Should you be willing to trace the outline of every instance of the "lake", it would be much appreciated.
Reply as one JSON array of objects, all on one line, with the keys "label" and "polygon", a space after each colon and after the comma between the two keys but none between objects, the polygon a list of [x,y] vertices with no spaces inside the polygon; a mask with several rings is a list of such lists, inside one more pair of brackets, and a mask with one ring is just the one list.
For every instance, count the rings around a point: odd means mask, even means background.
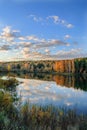
[{"label": "lake", "polygon": [[[60,107],[64,107],[68,109],[74,109],[79,112],[87,113],[87,101],[86,103],[87,97],[87,77],[85,76],[81,76],[61,75],[56,75],[40,73],[34,74],[35,73],[32,73],[28,74],[15,74],[15,76],[21,83],[16,87],[17,95],[20,99],[21,104],[25,103],[25,102],[29,101],[30,104],[41,105],[39,106],[51,105]],[[11,73],[10,76],[12,75]]]}]

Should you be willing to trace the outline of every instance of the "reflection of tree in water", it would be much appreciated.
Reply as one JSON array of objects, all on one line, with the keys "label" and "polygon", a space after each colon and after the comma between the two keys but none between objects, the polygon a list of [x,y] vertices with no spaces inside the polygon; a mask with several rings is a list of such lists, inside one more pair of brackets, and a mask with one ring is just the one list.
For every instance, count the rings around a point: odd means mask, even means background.
[{"label": "reflection of tree in water", "polygon": [[80,76],[78,74],[75,78],[75,88],[85,90],[83,91],[87,91],[87,76],[82,76],[84,75]]},{"label": "reflection of tree in water", "polygon": [[81,90],[87,91],[87,77],[86,76],[78,75],[74,76],[70,75],[55,75],[43,73],[29,73],[25,74],[21,74],[20,78],[21,76],[23,78],[36,79],[50,81],[55,81],[57,84],[62,86],[63,88],[63,86],[71,88],[69,87],[72,87],[78,89],[83,89]]},{"label": "reflection of tree in water", "polygon": [[72,76],[63,76],[55,75],[53,78],[54,81],[59,85],[68,87],[72,87],[77,89],[81,89],[82,90],[87,91],[87,77],[85,76],[80,75]]},{"label": "reflection of tree in water", "polygon": [[59,85],[64,86],[65,82],[65,77],[63,76],[55,75],[54,77],[53,75],[53,80]]},{"label": "reflection of tree in water", "polygon": [[43,80],[48,81],[55,81],[57,85],[59,85],[63,87],[63,86],[71,88],[69,87],[72,87],[78,89],[80,89],[86,91],[87,91],[87,74],[86,76],[84,75],[74,75],[76,76],[68,75],[54,75],[47,73],[25,73],[27,74],[21,73],[16,74],[18,73],[6,73],[8,74],[3,74],[5,75],[17,77],[31,79]]},{"label": "reflection of tree in water", "polygon": [[67,75],[69,76],[57,75],[55,75],[53,79],[54,79],[54,82],[55,80],[57,84],[63,86],[70,87],[74,87],[74,77],[72,76]]}]

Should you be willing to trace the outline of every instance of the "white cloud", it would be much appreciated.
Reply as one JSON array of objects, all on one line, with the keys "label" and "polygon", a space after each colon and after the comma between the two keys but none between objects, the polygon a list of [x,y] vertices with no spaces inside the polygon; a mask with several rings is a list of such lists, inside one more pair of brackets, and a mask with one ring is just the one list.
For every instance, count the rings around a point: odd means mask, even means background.
[{"label": "white cloud", "polygon": [[11,49],[9,45],[2,45],[4,46],[0,46],[0,51],[7,51]]},{"label": "white cloud", "polygon": [[35,15],[30,14],[32,15],[27,16],[32,19],[36,22],[40,22],[44,20],[42,18]]},{"label": "white cloud", "polygon": [[67,43],[57,39],[49,39],[51,40],[46,40],[42,42],[37,43],[35,47],[38,48],[44,48],[56,46],[67,46],[69,44]]},{"label": "white cloud", "polygon": [[[69,50],[68,46],[70,46],[70,43],[68,43],[65,41],[58,39],[48,39],[40,38],[34,35],[26,36],[21,36],[19,32],[21,31],[16,30],[12,30],[10,26],[5,26],[7,27],[3,28],[0,36],[0,40],[3,40],[3,45],[1,42],[0,45],[0,53],[4,52],[8,52],[8,50],[10,55],[11,53],[11,57],[9,54],[9,59],[12,59],[12,54],[14,59],[14,57],[18,60],[16,57],[20,56],[19,57],[21,61],[21,59],[28,60],[53,60],[68,59],[72,58],[81,57],[87,56],[87,53],[86,53],[82,50],[80,48],[76,49],[72,49],[67,51],[61,50],[56,53],[58,46],[59,48],[62,47],[67,47]],[[72,37],[68,34],[66,34],[64,38],[64,39],[68,39]],[[57,22],[58,18],[59,17],[55,17],[55,22]],[[15,52],[15,57],[13,53],[13,52],[14,50]],[[61,21],[64,23],[65,25],[65,21]]]},{"label": "white cloud", "polygon": [[32,35],[30,36],[26,36],[26,39],[29,40],[38,41],[39,40],[38,37]]},{"label": "white cloud", "polygon": [[77,58],[87,56],[87,54],[86,54],[81,51],[83,50],[79,48],[75,49],[72,49],[68,51],[61,50],[59,51],[55,54],[51,54],[49,49],[45,49],[45,53],[43,53],[36,51],[32,52],[31,50],[27,51],[29,50],[25,48],[26,49],[23,49],[21,53],[22,53],[24,59],[25,57],[26,61],[27,59],[34,60],[43,60],[41,59],[45,60],[49,60],[47,59],[51,60],[55,60],[70,59]]},{"label": "white cloud", "polygon": [[49,51],[49,49],[45,49],[45,52],[48,53]]},{"label": "white cloud", "polygon": [[71,24],[66,24],[66,27],[69,28],[73,28],[73,25]]},{"label": "white cloud", "polygon": [[67,34],[67,35],[64,36],[64,39],[70,39],[71,37],[71,36]]},{"label": "white cloud", "polygon": [[[69,46],[70,44],[61,40],[55,39],[51,39],[47,40],[43,38],[40,38],[36,36],[32,35],[28,36],[22,37],[17,38],[20,40],[23,40],[15,43],[16,44],[17,44],[23,47],[29,47],[33,49],[41,49],[50,47],[59,46]],[[24,40],[26,41],[23,41]]]},{"label": "white cloud", "polygon": [[29,48],[26,47],[22,49],[26,52],[29,52]]},{"label": "white cloud", "polygon": [[1,33],[0,36],[1,41],[2,40],[6,40],[8,42],[12,42],[14,39],[15,38],[19,36],[19,31],[17,30],[11,30],[11,26],[7,26],[3,28]]},{"label": "white cloud", "polygon": [[26,38],[22,36],[21,35],[18,39],[22,41],[26,40]]},{"label": "white cloud", "polygon": [[26,47],[21,50],[21,54],[23,55],[23,58],[28,58],[29,57],[30,49]]},{"label": "white cloud", "polygon": [[61,19],[59,16],[55,15],[51,15],[44,18],[36,16],[37,15],[29,15],[28,17],[34,21],[36,22],[40,22],[46,24],[47,24],[47,21],[50,22],[50,20],[53,21],[54,24],[57,24],[62,25],[68,28],[73,28],[73,24],[69,23],[65,20]]},{"label": "white cloud", "polygon": [[75,58],[78,57],[76,58],[83,56],[84,54],[83,52],[82,54],[82,49],[80,48],[76,48],[78,49],[72,49],[68,51],[60,50],[62,51],[57,52],[58,57],[63,58]]},{"label": "white cloud", "polygon": [[6,26],[6,27],[2,29],[3,33],[10,33],[11,29],[11,27],[10,26]]},{"label": "white cloud", "polygon": [[45,53],[46,55],[50,55],[50,50],[49,49],[45,49]]},{"label": "white cloud", "polygon": [[53,15],[55,16],[49,16],[48,15],[47,20],[52,19],[55,24],[59,23],[60,21],[59,16]]}]

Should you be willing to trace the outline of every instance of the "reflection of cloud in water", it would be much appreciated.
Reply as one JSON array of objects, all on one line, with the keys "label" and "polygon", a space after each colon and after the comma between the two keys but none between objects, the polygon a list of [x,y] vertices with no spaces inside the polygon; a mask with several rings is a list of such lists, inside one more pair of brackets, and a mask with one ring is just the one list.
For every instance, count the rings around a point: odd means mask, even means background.
[{"label": "reflection of cloud in water", "polygon": [[21,96],[21,101],[24,102],[28,100],[32,103],[37,104],[45,105],[46,104],[51,104],[55,105],[64,106],[64,105],[69,107],[70,106],[76,106],[82,109],[82,108],[86,109],[87,107],[87,103],[85,102],[84,102],[87,97],[87,93],[83,91],[79,90],[75,90],[74,88],[67,88],[63,86],[63,87],[59,85],[56,85],[56,83],[51,81],[43,81],[39,80],[25,79],[19,79],[21,78],[17,79],[23,82],[23,83],[17,86],[17,90],[18,96]]},{"label": "reflection of cloud in water", "polygon": [[70,106],[74,104],[70,102],[69,102],[64,103],[68,106]]}]

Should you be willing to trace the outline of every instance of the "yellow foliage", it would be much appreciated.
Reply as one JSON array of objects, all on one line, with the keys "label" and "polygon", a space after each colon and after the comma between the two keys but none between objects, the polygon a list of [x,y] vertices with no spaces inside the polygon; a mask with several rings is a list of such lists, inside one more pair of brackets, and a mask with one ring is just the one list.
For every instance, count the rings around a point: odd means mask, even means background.
[{"label": "yellow foliage", "polygon": [[7,68],[7,70],[10,71],[11,69],[11,67],[8,63]]}]

